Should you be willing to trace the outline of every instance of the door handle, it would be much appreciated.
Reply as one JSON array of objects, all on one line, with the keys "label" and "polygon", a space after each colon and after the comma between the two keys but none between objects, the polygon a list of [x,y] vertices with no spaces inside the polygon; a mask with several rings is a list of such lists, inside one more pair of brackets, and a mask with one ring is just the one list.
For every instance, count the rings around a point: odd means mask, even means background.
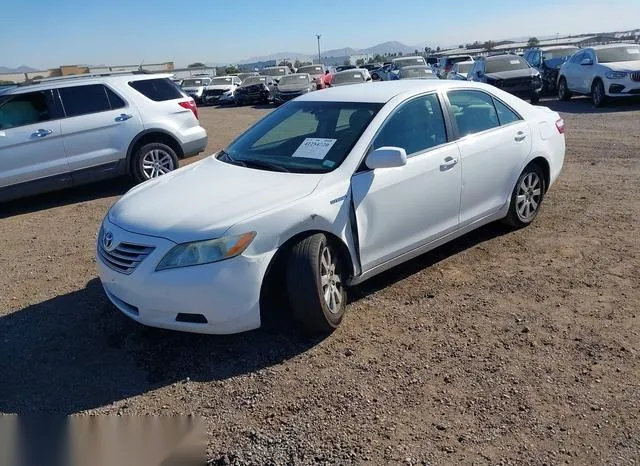
[{"label": "door handle", "polygon": [[454,167],[458,162],[458,160],[453,158],[454,157],[446,157],[442,163],[440,165],[440,170],[442,171],[446,171]]},{"label": "door handle", "polygon": [[521,132],[516,133],[516,135],[514,138],[515,141],[520,142],[526,139],[526,134],[520,131]]},{"label": "door handle", "polygon": [[115,121],[118,122],[126,121],[127,120],[133,117],[133,115],[129,114],[121,114],[116,117],[115,116]]},{"label": "door handle", "polygon": [[38,138],[46,137],[52,133],[52,130],[46,129],[38,129],[37,131],[31,134],[31,137]]}]

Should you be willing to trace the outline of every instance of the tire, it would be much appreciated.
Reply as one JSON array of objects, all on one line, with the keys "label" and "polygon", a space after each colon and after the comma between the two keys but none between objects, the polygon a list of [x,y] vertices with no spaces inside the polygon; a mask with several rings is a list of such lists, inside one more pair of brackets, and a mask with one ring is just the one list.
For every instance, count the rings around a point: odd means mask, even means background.
[{"label": "tire", "polygon": [[507,216],[502,220],[508,225],[514,228],[522,228],[527,226],[532,223],[537,216],[545,194],[546,188],[544,174],[539,165],[534,163],[527,166],[523,171],[519,177],[512,192],[509,210]]},{"label": "tire", "polygon": [[537,105],[539,103],[540,99],[540,94],[534,94],[530,99],[530,103],[533,105]]},{"label": "tire", "polygon": [[568,88],[566,80],[564,77],[561,77],[558,84],[558,96],[559,100],[563,101],[567,101],[571,99],[571,94]]},{"label": "tire", "polygon": [[170,147],[162,143],[150,143],[143,146],[137,150],[133,157],[132,164],[132,174],[136,182],[140,183],[167,173],[178,168],[178,160],[175,151]]},{"label": "tire", "polygon": [[606,101],[606,96],[603,83],[600,79],[596,79],[592,85],[591,92],[592,102],[595,108],[599,108],[605,105]]},{"label": "tire", "polygon": [[[286,277],[289,300],[295,320],[302,326],[305,331],[315,334],[325,334],[331,332],[340,325],[346,308],[347,297],[344,285],[345,279],[338,250],[328,239],[324,234],[315,234],[300,241],[292,248],[287,266]],[[327,283],[323,286],[322,281],[327,279]]]}]

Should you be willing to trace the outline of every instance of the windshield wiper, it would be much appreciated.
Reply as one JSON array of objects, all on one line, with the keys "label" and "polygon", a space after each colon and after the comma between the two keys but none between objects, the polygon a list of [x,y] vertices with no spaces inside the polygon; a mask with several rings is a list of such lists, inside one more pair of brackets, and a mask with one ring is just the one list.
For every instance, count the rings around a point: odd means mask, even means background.
[{"label": "windshield wiper", "polygon": [[246,163],[242,161],[232,158],[226,151],[222,150],[221,150],[219,154],[219,160],[225,159],[223,161],[228,163],[245,167],[247,167]]},{"label": "windshield wiper", "polygon": [[245,167],[254,168],[259,168],[268,169],[273,171],[286,172],[290,172],[287,168],[270,162],[259,160],[243,160],[242,162]]}]

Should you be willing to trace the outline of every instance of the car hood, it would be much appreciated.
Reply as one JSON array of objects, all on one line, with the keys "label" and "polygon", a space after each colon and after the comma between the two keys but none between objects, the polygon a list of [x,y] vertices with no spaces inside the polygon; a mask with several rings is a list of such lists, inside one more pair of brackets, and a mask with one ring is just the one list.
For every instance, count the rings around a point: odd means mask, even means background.
[{"label": "car hood", "polygon": [[294,201],[308,195],[314,190],[321,178],[322,174],[303,174],[274,172],[247,168],[222,162],[211,156],[199,162],[194,163],[156,179],[145,182],[130,190],[109,211],[109,220],[118,226],[133,233],[165,238],[178,243],[221,237],[229,227],[243,220]]},{"label": "car hood", "polygon": [[210,85],[205,88],[208,90],[229,90],[234,88],[238,86],[236,86],[229,84],[226,84],[222,85]]},{"label": "car hood", "polygon": [[494,79],[506,79],[515,78],[530,77],[534,75],[531,69],[521,69],[519,70],[514,70],[506,71],[491,73],[486,73],[486,77]]},{"label": "car hood", "polygon": [[636,71],[640,70],[640,60],[636,60],[632,61],[619,62],[605,63],[601,65],[614,71],[618,71],[627,72]]},{"label": "car hood", "polygon": [[294,83],[295,84],[290,84],[278,85],[278,90],[284,92],[290,92],[303,91],[308,89],[310,85],[309,83],[300,84]]}]

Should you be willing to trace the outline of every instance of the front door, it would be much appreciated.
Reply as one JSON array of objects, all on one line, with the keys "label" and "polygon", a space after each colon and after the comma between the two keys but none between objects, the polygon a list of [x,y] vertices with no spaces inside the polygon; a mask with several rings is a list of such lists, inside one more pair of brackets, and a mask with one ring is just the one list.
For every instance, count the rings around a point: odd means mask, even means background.
[{"label": "front door", "polygon": [[373,141],[372,149],[387,146],[405,148],[408,157],[407,164],[403,167],[371,170],[365,168],[352,177],[352,194],[356,215],[361,265],[364,272],[456,229],[458,225],[461,175],[459,150],[454,142],[450,144],[439,99],[435,93],[417,97],[400,105],[384,125]]},{"label": "front door", "polygon": [[52,97],[51,91],[37,91],[0,97],[0,200],[66,187],[70,185],[69,169],[61,135],[60,121]]}]

